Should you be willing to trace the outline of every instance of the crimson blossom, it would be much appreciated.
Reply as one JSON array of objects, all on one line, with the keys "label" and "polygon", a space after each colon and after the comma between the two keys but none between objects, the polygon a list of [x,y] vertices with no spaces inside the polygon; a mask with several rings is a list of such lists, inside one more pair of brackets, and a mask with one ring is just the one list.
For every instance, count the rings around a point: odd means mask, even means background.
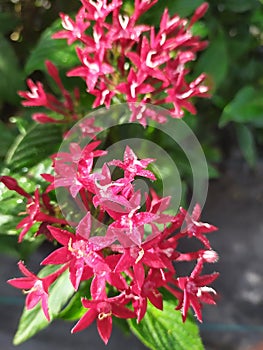
[{"label": "crimson blossom", "polygon": [[[207,42],[202,40],[199,36],[193,34],[192,27],[207,12],[208,4],[204,3],[197,9],[191,19],[180,18],[177,14],[171,16],[166,8],[161,17],[158,31],[152,26],[141,24],[141,16],[158,2],[157,1],[135,0],[132,9],[127,10],[122,0],[114,0],[110,2],[105,0],[81,0],[82,5],[74,19],[64,13],[60,13],[63,29],[53,35],[53,39],[66,39],[68,45],[75,45],[80,65],[71,69],[67,73],[67,77],[79,77],[85,81],[87,88],[87,93],[94,96],[93,108],[119,103],[135,103],[142,108],[145,103],[162,106],[169,110],[172,117],[177,118],[183,118],[186,109],[192,114],[196,114],[196,110],[192,101],[194,97],[208,97],[208,88],[205,83],[206,77],[204,73],[194,79],[190,78],[189,62],[194,61],[198,52],[207,46]],[[19,91],[20,96],[24,98],[23,106],[44,106],[49,112],[34,113],[33,119],[40,123],[63,123],[81,119],[83,115],[79,101],[79,93],[76,88],[72,96],[63,85],[56,67],[50,61],[46,61],[47,72],[55,82],[62,96],[60,101],[54,94],[46,93],[42,83],[27,80],[30,91]],[[140,118],[132,105],[130,121],[136,120],[146,127],[146,118]],[[165,122],[166,118],[161,118],[152,113],[146,117],[161,123]]]},{"label": "crimson blossom", "polygon": [[[160,198],[153,189],[147,194],[135,189],[135,181],[138,177],[155,181],[156,176],[146,167],[155,160],[150,158],[140,159],[129,146],[125,148],[123,160],[115,159],[105,163],[100,171],[94,171],[93,162],[89,165],[89,160],[96,156],[103,156],[104,152],[96,148],[101,144],[97,141],[93,141],[82,149],[75,143],[70,143],[68,152],[58,153],[52,157],[59,160],[59,167],[53,162],[55,175],[50,177],[43,173],[43,177],[52,182],[52,188],[48,188],[49,192],[57,186],[62,186],[74,198],[76,198],[71,186],[75,184],[75,176],[69,177],[61,182],[61,169],[68,164],[74,164],[81,188],[81,197],[87,212],[74,230],[68,223],[54,220],[36,213],[35,219],[44,223],[49,220],[48,228],[50,237],[58,244],[53,252],[42,261],[41,265],[57,266],[58,271],[42,279],[33,274],[20,261],[19,268],[26,277],[10,280],[9,283],[15,287],[27,290],[26,308],[31,309],[40,301],[46,318],[50,320],[48,303],[50,292],[50,287],[65,270],[69,270],[69,279],[76,293],[81,289],[83,310],[87,309],[72,330],[73,333],[83,330],[96,320],[99,334],[106,345],[110,337],[112,326],[112,317],[123,318],[136,318],[138,323],[143,319],[147,311],[149,301],[158,309],[163,310],[163,298],[162,291],[165,289],[173,295],[175,310],[181,309],[183,321],[186,320],[188,309],[192,307],[198,320],[202,321],[202,307],[203,303],[216,304],[216,291],[209,285],[218,277],[218,273],[202,274],[204,264],[217,262],[217,254],[213,251],[205,234],[214,231],[216,227],[199,221],[201,209],[197,204],[191,215],[182,207],[177,214],[171,214],[170,197]],[[202,246],[198,251],[180,252],[179,244],[184,238],[197,239]],[[176,267],[181,261],[191,261],[195,266],[189,276],[177,276]],[[12,177],[5,177],[1,181],[21,195],[29,196]],[[113,177],[111,169],[117,167],[121,169],[119,177]],[[78,171],[78,165],[81,169],[84,163],[88,166],[88,172]],[[20,242],[24,237],[24,227],[19,237]],[[25,219],[30,225],[31,219]],[[38,198],[38,190],[34,197]]]},{"label": "crimson blossom", "polygon": [[[215,226],[200,221],[202,207],[198,204],[191,210],[172,208],[170,196],[161,197],[153,189],[146,192],[136,188],[137,179],[151,185],[158,179],[150,167],[155,160],[151,158],[141,158],[128,145],[123,153],[123,159],[111,159],[95,170],[97,158],[103,159],[107,152],[102,148],[109,140],[102,142],[95,137],[104,127],[95,125],[96,117],[83,119],[84,113],[78,89],[70,93],[62,83],[58,70],[52,62],[46,60],[46,70],[59,89],[61,97],[46,91],[42,83],[27,79],[28,91],[19,91],[24,106],[45,107],[45,111],[33,114],[33,119],[39,123],[62,123],[69,148],[51,156],[53,173],[40,174],[48,184],[43,191],[38,187],[33,194],[27,193],[12,176],[0,176],[0,182],[26,200],[26,215],[19,224],[19,242],[43,234],[54,243],[54,250],[40,263],[54,272],[44,278],[34,274],[20,261],[18,266],[24,277],[8,280],[11,285],[27,293],[25,309],[33,309],[39,302],[47,321],[58,315],[52,315],[49,305],[51,293],[61,274],[68,270],[69,281],[75,291],[72,299],[67,300],[67,305],[75,304],[79,306],[77,323],[72,329],[72,333],[83,330],[96,320],[100,338],[107,344],[111,335],[113,318],[135,319],[139,324],[147,312],[149,302],[159,310],[163,309],[164,294],[170,293],[174,301],[175,312],[181,311],[183,323],[191,307],[198,320],[202,323],[202,305],[216,303],[216,292],[210,285],[218,277],[218,273],[204,274],[205,265],[217,262],[217,256],[206,235],[216,230]],[[175,15],[171,16],[166,8],[163,12],[158,29],[141,23],[142,15],[156,4],[158,0],[135,0],[132,10],[126,9],[122,0],[81,0],[82,5],[74,20],[64,12],[60,14],[63,29],[52,36],[56,39],[66,39],[69,45],[76,44],[76,53],[80,64],[67,72],[68,77],[80,77],[86,83],[86,92],[94,97],[93,108],[126,102],[131,112],[130,122],[136,121],[145,127],[149,118],[158,123],[164,123],[169,115],[173,118],[182,118],[186,110],[195,115],[193,97],[208,97],[205,73],[192,80],[190,73],[189,63],[195,59],[198,52],[206,47],[207,43],[192,33],[192,26],[207,12],[208,4],[204,3],[197,9],[190,20]],[[83,140],[71,141],[74,137],[69,129],[71,123],[78,121],[83,138],[90,136],[91,142],[83,146]],[[78,215],[73,223],[62,218],[63,207],[68,205],[67,201],[76,205]],[[197,240],[200,248],[193,251],[181,251],[181,243],[186,239]],[[59,188],[67,194],[61,208],[54,201],[54,192]],[[187,275],[176,273],[179,262],[190,262],[191,272]],[[146,109],[146,103],[166,107],[165,113]]]}]

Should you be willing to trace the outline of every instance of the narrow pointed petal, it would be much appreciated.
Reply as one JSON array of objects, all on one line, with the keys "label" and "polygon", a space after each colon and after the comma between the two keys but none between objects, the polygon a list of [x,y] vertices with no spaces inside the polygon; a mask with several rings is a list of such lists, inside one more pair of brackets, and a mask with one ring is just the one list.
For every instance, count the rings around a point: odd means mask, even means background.
[{"label": "narrow pointed petal", "polygon": [[60,243],[63,245],[68,246],[70,239],[75,239],[75,236],[71,233],[65,230],[60,229],[55,227],[49,226],[48,227],[48,228],[53,237]]},{"label": "narrow pointed petal", "polygon": [[92,309],[91,309],[81,317],[81,318],[73,328],[72,327],[71,333],[75,333],[82,330],[86,328],[96,319],[97,315],[98,314],[96,310]]},{"label": "narrow pointed petal", "polygon": [[59,264],[63,264],[69,261],[71,257],[71,253],[68,251],[67,247],[63,247],[59,248],[54,251],[44,259],[41,263],[41,265],[48,265],[52,264],[56,265]]},{"label": "narrow pointed petal", "polygon": [[97,328],[100,336],[103,341],[104,341],[105,345],[107,344],[111,335],[112,329],[112,318],[109,316],[101,319],[98,318],[97,321]]}]

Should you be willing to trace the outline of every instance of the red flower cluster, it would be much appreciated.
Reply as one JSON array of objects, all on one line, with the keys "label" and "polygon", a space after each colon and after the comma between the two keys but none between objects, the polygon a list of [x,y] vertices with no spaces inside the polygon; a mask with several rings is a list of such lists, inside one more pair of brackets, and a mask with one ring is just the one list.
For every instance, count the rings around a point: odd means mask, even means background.
[{"label": "red flower cluster", "polygon": [[[202,4],[196,11],[190,21],[175,15],[170,17],[167,8],[162,15],[158,32],[153,26],[138,24],[141,16],[155,4],[158,0],[135,0],[133,12],[128,16],[123,7],[123,1],[117,0],[110,2],[106,0],[82,0],[82,5],[74,20],[64,13],[60,14],[62,21],[63,30],[53,35],[53,38],[62,39],[67,39],[68,45],[78,41],[76,49],[81,65],[72,69],[66,74],[70,77],[77,76],[85,80],[88,92],[96,97],[92,107],[104,106],[109,107],[112,103],[132,103],[161,105],[167,108],[176,119],[184,116],[184,108],[194,115],[196,111],[191,101],[193,96],[207,97],[208,88],[204,85],[205,74],[202,74],[189,83],[189,73],[188,62],[195,60],[196,54],[208,44],[192,34],[191,29],[194,23],[204,15],[208,7],[207,3]],[[59,114],[64,116],[63,120],[67,119],[70,114],[73,118],[77,118],[72,99],[63,86],[55,68],[51,63],[47,62],[48,71],[57,84],[64,97],[64,102],[59,102],[54,95],[46,94],[41,83],[34,84],[31,80],[27,80],[31,92],[20,92],[20,95],[26,99],[24,106],[43,106]],[[57,122],[57,120],[47,115],[36,113],[33,118],[39,122]],[[131,120],[138,120],[142,125],[146,125],[145,119],[137,118],[138,114],[135,110],[131,116]],[[164,122],[165,118],[160,119],[153,114],[148,117],[160,122]]]},{"label": "red flower cluster", "polygon": [[44,107],[48,110],[52,112],[51,115],[44,113],[33,113],[32,119],[39,123],[62,123],[74,121],[78,120],[78,116],[76,110],[76,105],[79,100],[79,90],[75,88],[73,96],[71,96],[70,91],[66,90],[60,78],[58,70],[52,62],[46,60],[45,64],[49,75],[53,79],[60,91],[63,97],[63,101],[61,101],[53,94],[45,92],[43,85],[41,82],[34,83],[31,79],[27,79],[27,84],[30,90],[31,91],[19,91],[18,94],[26,100],[22,102],[22,106],[29,106],[34,107],[39,106]]},{"label": "red flower cluster", "polygon": [[[178,305],[175,309],[180,309],[184,320],[191,305],[199,321],[202,321],[201,307],[203,303],[215,304],[215,291],[209,285],[217,278],[218,274],[202,274],[203,264],[217,261],[217,255],[211,248],[206,234],[215,230],[214,226],[199,221],[200,208],[197,204],[192,215],[181,209],[177,215],[166,214],[170,201],[169,197],[159,198],[153,190],[146,194],[134,189],[134,181],[139,177],[155,181],[155,176],[147,167],[155,159],[139,159],[130,147],[126,147],[123,160],[114,160],[103,165],[101,171],[93,171],[93,159],[107,152],[96,149],[100,141],[93,141],[82,149],[76,144],[71,144],[69,152],[58,153],[53,156],[55,176],[45,175],[42,176],[51,182],[48,191],[61,186],[67,188],[72,197],[80,196],[87,213],[78,224],[74,232],[67,230],[65,224],[40,213],[38,202],[38,190],[33,203],[29,205],[29,211],[32,205],[35,217],[29,212],[29,217],[24,222],[35,220],[57,224],[48,226],[49,234],[60,246],[42,261],[42,265],[59,265],[59,270],[41,279],[33,274],[20,262],[19,267],[25,277],[12,279],[8,282],[18,288],[25,290],[27,294],[26,306],[29,310],[41,301],[43,311],[47,319],[50,319],[48,307],[49,288],[64,271],[69,269],[69,278],[76,292],[82,284],[87,289],[86,296],[81,302],[87,311],[72,329],[73,334],[87,327],[96,319],[98,331],[105,344],[109,339],[112,327],[112,316],[128,319],[136,318],[139,323],[146,313],[148,301],[161,311],[163,306],[162,288],[166,289],[174,295]],[[199,240],[204,247],[198,251],[183,253],[178,249],[178,242],[185,238],[194,238]],[[181,261],[197,262],[190,276],[177,276],[175,265]],[[19,186],[16,181],[4,176],[1,181],[14,190],[32,200]],[[118,178],[111,173],[112,166],[120,174]],[[25,233],[24,229],[20,235],[20,241]],[[61,171],[64,165],[64,176]]]}]

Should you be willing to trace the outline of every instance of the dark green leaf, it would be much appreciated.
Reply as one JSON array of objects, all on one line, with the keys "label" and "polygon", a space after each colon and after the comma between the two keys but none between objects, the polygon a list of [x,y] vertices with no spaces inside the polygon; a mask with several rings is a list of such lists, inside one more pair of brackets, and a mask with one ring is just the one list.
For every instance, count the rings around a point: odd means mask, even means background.
[{"label": "dark green leaf", "polygon": [[228,69],[228,65],[229,63],[226,45],[226,39],[224,34],[222,30],[218,29],[219,30],[218,35],[211,40],[209,45],[207,49],[202,53],[198,61],[197,61],[195,69],[198,74],[200,74],[204,72],[209,74],[212,78],[215,90],[223,82],[226,76]]},{"label": "dark green leaf", "polygon": [[236,0],[225,0],[225,2],[224,4],[227,9],[234,12],[240,13],[251,10],[259,6],[258,1],[258,0]]},{"label": "dark green leaf", "polygon": [[[20,320],[18,329],[15,335],[13,342],[15,345],[19,345],[33,336],[38,332],[43,329],[47,327],[49,323],[46,319],[39,303],[34,309],[28,310],[24,309],[23,313]],[[74,290],[69,280],[69,275],[67,271],[61,275],[50,289],[49,306],[50,315],[52,320],[56,317],[67,302],[74,292]],[[42,270],[42,274],[45,274],[53,272],[53,266],[47,266]]]},{"label": "dark green leaf", "polygon": [[237,137],[241,151],[243,155],[250,167],[254,167],[256,163],[257,156],[256,155],[256,148],[254,138],[252,133],[250,129],[246,126],[241,124],[236,124]]},{"label": "dark green leaf", "polygon": [[221,127],[225,126],[228,122],[233,121],[239,123],[246,123],[251,122],[254,126],[263,127],[263,106],[262,91],[257,91],[254,87],[250,86],[246,86],[239,91],[231,102],[227,105],[225,107],[221,116],[219,126]]},{"label": "dark green leaf", "polygon": [[198,6],[199,6],[205,1],[201,0],[178,0],[174,1],[170,1],[170,7],[166,2],[166,7],[168,7],[169,8],[171,13],[178,13],[180,16],[187,17],[192,15]]},{"label": "dark green leaf", "polygon": [[7,159],[7,164],[14,172],[18,172],[25,168],[29,168],[37,164],[43,160],[56,151],[62,139],[61,136],[62,132],[60,127],[56,125],[48,124],[36,124],[24,135],[19,136],[16,141],[9,153]]},{"label": "dark green leaf", "polygon": [[160,23],[160,19],[163,12],[165,8],[169,9],[170,16],[171,15],[177,14],[183,17],[189,17],[193,14],[197,7],[203,3],[203,0],[167,0],[165,1],[160,1],[155,5],[148,11],[143,15],[143,22],[149,23],[149,24],[158,26]]},{"label": "dark green leaf", "polygon": [[38,43],[34,50],[32,52],[26,64],[25,70],[27,74],[31,73],[35,70],[45,70],[45,60],[51,60],[54,64],[60,68],[71,68],[75,66],[79,63],[75,50],[75,45],[68,46],[66,40],[58,39],[52,39],[51,35],[62,29],[60,18],[54,22],[51,27],[47,28],[42,34]]},{"label": "dark green leaf", "polygon": [[8,150],[13,141],[13,140],[17,133],[13,125],[6,124],[0,121],[0,158],[5,157]]},{"label": "dark green leaf", "polygon": [[138,325],[135,319],[129,320],[129,324],[132,331],[146,346],[153,350],[190,350],[200,350],[204,349],[199,335],[199,331],[197,325],[193,321],[189,319],[183,324],[180,312],[174,310],[175,305],[173,300],[166,300],[164,303],[164,311],[157,310],[153,305],[149,303],[146,315]]},{"label": "dark green leaf", "polygon": [[4,12],[0,13],[0,33],[5,34],[13,30],[18,23],[18,18],[15,17],[15,15],[7,12]]},{"label": "dark green leaf", "polygon": [[5,37],[0,34],[0,94],[0,103],[6,101],[13,105],[18,104],[19,98],[17,94],[17,90],[22,89],[24,84],[23,83],[23,77],[22,73],[19,69],[17,60],[16,55],[13,49],[10,44],[5,38]]}]

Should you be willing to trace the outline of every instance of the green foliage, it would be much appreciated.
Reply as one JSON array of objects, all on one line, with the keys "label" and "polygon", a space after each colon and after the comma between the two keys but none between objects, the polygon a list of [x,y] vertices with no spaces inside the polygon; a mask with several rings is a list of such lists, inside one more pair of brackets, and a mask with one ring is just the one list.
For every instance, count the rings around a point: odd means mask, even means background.
[{"label": "green foliage", "polygon": [[53,62],[58,68],[63,69],[69,69],[75,66],[79,63],[75,50],[75,45],[68,46],[66,40],[52,39],[52,34],[62,29],[61,22],[59,18],[49,27],[42,33],[38,42],[36,46],[29,57],[26,64],[25,69],[26,74],[31,74],[35,70],[45,70],[45,60],[49,60]]},{"label": "green foliage", "polygon": [[1,12],[0,15],[0,33],[2,34],[6,34],[13,30],[18,23],[19,22],[15,15],[13,13],[5,12]]},{"label": "green foliage", "polygon": [[250,166],[250,167],[254,167],[256,163],[256,157],[257,159],[255,142],[252,131],[251,132],[250,128],[245,125],[241,124],[237,125],[236,124],[237,137],[240,147],[242,153],[247,162]]},{"label": "green foliage", "polygon": [[263,93],[263,89],[257,91],[253,86],[247,85],[238,92],[231,102],[226,105],[221,116],[219,125],[222,127],[231,121],[234,122],[243,124],[244,123],[250,123],[255,126],[263,127],[263,101],[262,97]]},{"label": "green foliage", "polygon": [[23,169],[32,167],[44,160],[49,156],[56,151],[62,140],[62,131],[60,127],[56,125],[48,124],[35,124],[24,134],[18,136],[7,157],[7,165],[11,170],[13,172],[19,172],[23,171]]},{"label": "green foliage", "polygon": [[132,319],[128,321],[132,331],[150,350],[190,350],[188,349],[197,350],[202,350],[204,348],[200,339],[198,328],[194,320],[188,319],[184,324],[182,321],[181,313],[175,310],[174,300],[169,299],[164,301],[164,311],[157,310],[151,303],[148,303],[147,313],[141,322],[137,324],[136,320]]},{"label": "green foliage", "polygon": [[18,104],[19,100],[17,93],[17,91],[22,89],[24,86],[23,79],[24,77],[21,70],[19,68],[18,63],[15,52],[12,47],[8,41],[3,35],[0,29],[0,78],[1,76],[0,83],[0,106],[3,102],[7,101],[9,104],[14,105]]},{"label": "green foliage", "polygon": [[[200,74],[203,72],[205,72],[210,75],[213,83],[212,84],[213,90],[220,86],[225,79],[228,69],[229,61],[228,63],[229,58],[227,52],[226,42],[225,38],[225,34],[222,30],[218,29],[218,32],[215,38],[210,44],[203,54],[202,54],[195,67],[196,72]],[[220,60],[218,60],[218,55],[220,51]]]},{"label": "green foliage", "polygon": [[[45,317],[39,303],[34,309],[28,310],[24,309],[23,313],[21,317],[17,331],[13,341],[14,345],[18,345],[24,342],[38,332],[43,329],[47,327],[49,323]],[[66,271],[57,279],[55,283],[51,286],[49,296],[49,309],[51,321],[56,318],[61,310],[65,305],[74,292],[74,290],[70,282],[68,272]],[[53,272],[54,267],[46,266],[39,275],[41,277]]]}]

